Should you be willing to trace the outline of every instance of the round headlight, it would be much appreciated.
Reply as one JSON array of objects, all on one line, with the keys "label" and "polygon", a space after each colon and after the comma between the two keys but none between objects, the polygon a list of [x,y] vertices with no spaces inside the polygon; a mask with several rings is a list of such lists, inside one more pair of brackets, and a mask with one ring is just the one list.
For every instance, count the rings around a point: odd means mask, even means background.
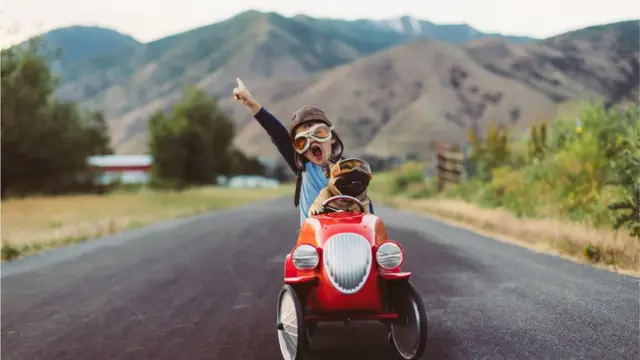
[{"label": "round headlight", "polygon": [[401,248],[396,244],[392,242],[386,242],[379,246],[376,255],[376,259],[379,265],[383,268],[389,270],[397,267],[402,264],[403,260],[403,252]]},{"label": "round headlight", "polygon": [[297,246],[292,255],[292,260],[295,267],[300,270],[309,270],[314,268],[318,265],[319,261],[319,256],[316,248],[312,246],[307,244],[302,244],[304,245]]}]

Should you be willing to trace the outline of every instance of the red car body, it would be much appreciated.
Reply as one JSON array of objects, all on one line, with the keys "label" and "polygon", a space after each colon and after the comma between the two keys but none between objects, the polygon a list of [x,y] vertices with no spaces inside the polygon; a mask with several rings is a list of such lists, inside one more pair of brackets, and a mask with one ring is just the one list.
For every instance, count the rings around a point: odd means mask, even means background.
[{"label": "red car body", "polygon": [[[356,320],[356,319],[390,321],[398,318],[398,314],[390,310],[385,294],[389,282],[408,280],[412,273],[401,271],[402,263],[393,269],[385,269],[379,266],[376,260],[376,251],[382,243],[394,241],[388,239],[384,224],[380,218],[372,214],[353,212],[333,212],[309,218],[302,225],[296,246],[286,257],[284,268],[284,282],[295,287],[307,310],[304,319],[309,322]],[[340,249],[335,249],[327,242],[346,233],[353,239],[367,239],[368,249],[364,248],[362,240],[358,246],[362,258],[369,262],[355,267],[348,263],[352,259],[341,259]],[[319,256],[318,266],[309,270],[300,270],[293,264],[292,255],[296,248],[304,244],[314,246]],[[332,275],[332,266],[328,261],[330,257],[335,264],[342,262],[344,268],[365,279],[353,289],[341,291],[339,281],[354,282],[354,275]]]}]

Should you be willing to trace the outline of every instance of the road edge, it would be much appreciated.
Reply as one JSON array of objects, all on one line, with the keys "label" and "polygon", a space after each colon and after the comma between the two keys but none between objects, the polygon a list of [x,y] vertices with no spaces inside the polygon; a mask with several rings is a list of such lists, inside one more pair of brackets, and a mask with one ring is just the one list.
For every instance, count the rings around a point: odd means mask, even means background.
[{"label": "road edge", "polygon": [[32,262],[41,262],[40,266],[46,266],[66,261],[73,258],[93,251],[102,247],[117,246],[132,241],[136,241],[154,234],[198,221],[206,220],[223,216],[232,216],[237,213],[245,211],[250,207],[258,205],[265,206],[269,204],[288,200],[288,195],[281,196],[247,203],[236,206],[211,210],[204,212],[173,218],[147,224],[139,227],[124,229],[115,233],[89,239],[84,241],[51,248],[10,260],[3,260],[0,264],[0,279],[19,274],[25,271],[29,271]]},{"label": "road edge", "polygon": [[[483,229],[465,222],[428,211],[423,209],[419,210],[403,208],[401,210],[439,222],[460,229],[466,230],[499,242],[516,246],[530,250],[536,253],[558,257],[575,263],[618,274],[640,279],[640,271],[634,271],[600,263],[591,263],[584,260],[561,252],[548,244],[542,243],[533,244],[496,232]],[[384,205],[397,210],[399,209],[393,202],[388,199],[378,199]]]}]

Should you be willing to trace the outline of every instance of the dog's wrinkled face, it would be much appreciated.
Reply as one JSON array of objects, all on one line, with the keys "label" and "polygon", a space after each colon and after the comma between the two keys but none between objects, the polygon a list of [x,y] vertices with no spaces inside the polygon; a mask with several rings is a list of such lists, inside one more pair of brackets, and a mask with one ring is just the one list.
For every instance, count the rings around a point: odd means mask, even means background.
[{"label": "dog's wrinkled face", "polygon": [[[359,169],[354,169],[347,172],[340,172],[332,169],[331,174],[333,175],[329,180],[329,186],[335,191],[341,194],[358,198],[362,196],[366,193],[370,180],[371,175]],[[334,167],[339,166],[339,162],[332,166]]]}]

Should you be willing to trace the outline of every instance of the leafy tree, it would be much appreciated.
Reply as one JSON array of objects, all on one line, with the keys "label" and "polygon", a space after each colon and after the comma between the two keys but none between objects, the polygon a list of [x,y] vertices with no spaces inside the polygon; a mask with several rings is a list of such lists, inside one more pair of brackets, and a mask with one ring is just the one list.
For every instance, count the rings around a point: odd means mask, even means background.
[{"label": "leafy tree", "polygon": [[88,151],[94,155],[104,155],[113,154],[113,150],[110,145],[110,140],[108,126],[103,111],[100,110],[96,111],[88,111],[83,118],[83,122],[85,127],[85,135],[82,139]]},{"label": "leafy tree", "polygon": [[[606,155],[609,160],[609,173],[612,174],[607,184],[619,186],[623,193],[622,199],[610,205],[609,209],[618,213],[614,227],[615,231],[625,225],[632,236],[640,237],[640,127],[636,122],[635,126],[625,126],[625,132],[616,134],[615,140],[608,144],[609,148]],[[630,115],[637,117],[638,113]]]},{"label": "leafy tree", "polygon": [[548,149],[547,140],[547,126],[546,122],[544,122],[538,126],[534,122],[530,126],[530,136],[528,144],[529,146],[529,160],[542,160],[544,157]]},{"label": "leafy tree", "polygon": [[469,141],[472,149],[470,158],[474,162],[477,169],[477,175],[483,179],[488,180],[492,170],[505,164],[509,161],[510,152],[507,128],[501,128],[497,123],[492,123],[488,126],[486,135],[484,140],[480,139],[470,127],[468,133]]},{"label": "leafy tree", "polygon": [[150,142],[150,149],[154,159],[153,171],[157,182],[168,182],[177,187],[214,183],[218,175],[226,175],[246,171],[247,167],[251,168],[253,172],[261,173],[265,170],[257,167],[256,160],[249,160],[231,147],[234,131],[234,124],[222,111],[218,106],[215,98],[207,96],[202,90],[192,86],[185,89],[181,101],[176,104],[169,115],[158,112],[152,115],[149,122]]},{"label": "leafy tree", "polygon": [[35,193],[51,194],[64,192],[89,190],[92,186],[91,174],[86,160],[89,155],[111,153],[106,123],[101,112],[80,112],[74,103],[59,102],[53,98],[53,91],[57,83],[48,66],[49,59],[47,53],[41,50],[43,44],[41,40],[33,39],[23,47],[14,47],[2,50],[1,78],[2,92],[1,96],[2,134],[1,142],[2,152],[2,197],[10,194],[25,195]]},{"label": "leafy tree", "polygon": [[187,121],[183,118],[177,119],[171,119],[161,112],[156,112],[150,117],[149,122],[150,142],[149,146],[150,152],[154,159],[152,170],[155,182],[165,182],[178,187],[182,187],[183,171],[183,164],[186,160],[186,153],[185,149],[182,145],[181,133],[187,125]]},{"label": "leafy tree", "polygon": [[272,167],[271,177],[281,182],[285,182],[293,180],[293,174],[290,169],[286,162],[282,160],[278,160],[273,168]]},{"label": "leafy tree", "polygon": [[237,149],[233,149],[231,152],[231,157],[230,168],[227,175],[263,175],[266,170],[264,165],[255,157],[249,157]]}]

